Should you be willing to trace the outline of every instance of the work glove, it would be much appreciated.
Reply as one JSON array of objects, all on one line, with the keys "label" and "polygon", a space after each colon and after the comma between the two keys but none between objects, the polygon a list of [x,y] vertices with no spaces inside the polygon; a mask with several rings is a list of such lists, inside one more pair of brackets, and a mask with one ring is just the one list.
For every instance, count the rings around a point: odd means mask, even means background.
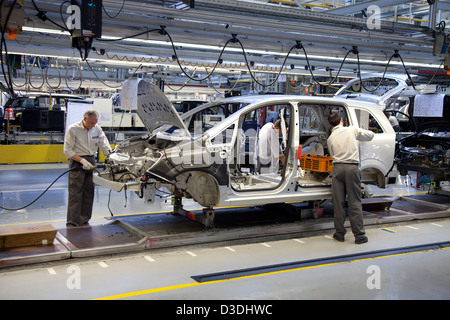
[{"label": "work glove", "polygon": [[80,162],[82,165],[84,170],[91,170],[95,167],[92,164],[85,159],[83,158]]}]

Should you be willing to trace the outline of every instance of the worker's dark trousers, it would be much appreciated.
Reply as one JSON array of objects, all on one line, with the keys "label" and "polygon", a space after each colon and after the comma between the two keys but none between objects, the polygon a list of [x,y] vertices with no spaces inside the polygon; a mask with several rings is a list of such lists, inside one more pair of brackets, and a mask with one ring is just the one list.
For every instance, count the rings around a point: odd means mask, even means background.
[{"label": "worker's dark trousers", "polygon": [[[69,168],[78,168],[78,170],[69,171],[68,186],[68,193],[67,226],[81,226],[88,223],[91,218],[94,195],[93,170],[87,171],[83,169],[81,164],[77,161],[69,160]],[[92,164],[95,165],[95,160],[94,156],[81,156]]]},{"label": "worker's dark trousers", "polygon": [[347,232],[344,226],[345,218],[345,202],[347,196],[348,208],[348,213],[351,229],[356,239],[357,239],[365,235],[363,220],[361,200],[361,173],[357,164],[342,164],[338,163],[333,165],[332,180],[332,198],[334,214],[334,223],[337,235],[343,235]]}]

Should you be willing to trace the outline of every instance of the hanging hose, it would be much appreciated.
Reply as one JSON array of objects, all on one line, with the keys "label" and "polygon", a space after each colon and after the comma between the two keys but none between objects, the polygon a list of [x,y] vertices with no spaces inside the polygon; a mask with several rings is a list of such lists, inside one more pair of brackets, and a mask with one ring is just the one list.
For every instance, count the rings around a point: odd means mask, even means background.
[{"label": "hanging hose", "polygon": [[[74,168],[69,169],[64,172],[57,177],[38,197],[30,203],[22,207],[18,208],[7,208],[0,206],[0,209],[11,211],[17,211],[25,208],[31,205],[37,201],[39,199],[51,188],[54,183],[64,175],[69,172],[72,171],[76,170],[80,170],[82,169],[78,167],[74,167]],[[97,165],[97,166],[93,168],[97,168],[104,167],[101,165]]]},{"label": "hanging hose", "polygon": [[11,211],[17,211],[25,208],[33,204],[34,203],[44,195],[57,180],[67,173],[74,170],[79,169],[77,168],[72,168],[67,170],[58,176],[43,192],[34,200],[30,203],[22,207],[18,208],[7,208],[0,206],[1,209]]}]

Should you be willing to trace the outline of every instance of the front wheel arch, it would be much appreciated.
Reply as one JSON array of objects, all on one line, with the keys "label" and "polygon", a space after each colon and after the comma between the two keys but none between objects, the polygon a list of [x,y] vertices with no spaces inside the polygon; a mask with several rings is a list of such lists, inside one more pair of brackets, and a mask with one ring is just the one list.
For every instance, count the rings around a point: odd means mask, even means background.
[{"label": "front wheel arch", "polygon": [[215,177],[208,173],[200,171],[191,171],[189,172],[185,172],[177,177],[177,182],[176,184],[179,189],[184,191],[188,193],[192,198],[202,206],[207,207],[214,207],[218,205],[220,198],[220,192],[219,185]]}]

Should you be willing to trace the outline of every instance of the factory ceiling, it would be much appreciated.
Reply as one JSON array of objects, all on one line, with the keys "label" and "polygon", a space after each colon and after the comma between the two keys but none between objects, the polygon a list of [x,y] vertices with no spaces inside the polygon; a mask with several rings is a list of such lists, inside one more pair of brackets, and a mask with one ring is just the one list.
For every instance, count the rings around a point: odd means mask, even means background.
[{"label": "factory ceiling", "polygon": [[20,56],[23,61],[22,69],[15,73],[14,84],[38,87],[42,83],[51,88],[65,84],[70,87],[84,82],[83,86],[97,85],[112,89],[119,88],[124,79],[135,73],[164,76],[166,83],[215,84],[220,87],[222,82],[250,79],[263,87],[279,77],[336,83],[368,73],[408,73],[420,81],[448,85],[448,77],[445,70],[445,54],[435,54],[437,39],[446,40],[446,23],[450,18],[450,1],[436,1],[377,0],[371,1],[344,0],[324,1],[250,0],[204,0],[186,1],[102,0],[101,37],[97,37],[85,48],[73,48],[73,34],[68,25],[72,13],[68,8],[71,1],[24,0],[24,25],[15,40],[6,39],[3,51],[7,48],[9,54]]}]

